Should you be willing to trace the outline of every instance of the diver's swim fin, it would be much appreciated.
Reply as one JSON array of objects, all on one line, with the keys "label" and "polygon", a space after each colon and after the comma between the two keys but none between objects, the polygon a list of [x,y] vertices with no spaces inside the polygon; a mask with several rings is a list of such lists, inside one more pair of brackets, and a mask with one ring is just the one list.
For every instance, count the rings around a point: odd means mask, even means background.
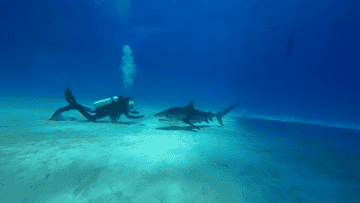
[{"label": "diver's swim fin", "polygon": [[65,97],[67,101],[67,102],[71,104],[71,103],[76,102],[76,101],[70,90],[67,88],[66,87],[65,93]]},{"label": "diver's swim fin", "polygon": [[69,105],[66,106],[57,110],[51,117],[50,120],[53,120],[54,118],[55,117],[66,111],[73,110],[78,110],[83,116],[89,120],[93,120],[93,119],[92,115],[91,115],[84,110],[88,109],[88,108],[81,105],[77,103],[74,97],[71,92],[68,88],[66,88],[65,93],[65,97]]},{"label": "diver's swim fin", "polygon": [[49,120],[57,120],[56,117],[60,115],[62,113],[66,111],[70,110],[69,107],[70,105],[67,106],[62,108],[61,108],[54,112]]}]

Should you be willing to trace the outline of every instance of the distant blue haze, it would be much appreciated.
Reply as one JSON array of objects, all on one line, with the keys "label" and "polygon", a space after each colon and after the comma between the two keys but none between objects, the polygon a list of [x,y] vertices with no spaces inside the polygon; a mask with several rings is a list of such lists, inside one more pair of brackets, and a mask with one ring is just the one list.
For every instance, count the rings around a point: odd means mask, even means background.
[{"label": "distant blue haze", "polygon": [[[63,99],[63,92],[68,86],[79,100],[96,100],[119,94],[132,97],[139,103],[158,105],[160,99],[185,106],[190,100],[195,99],[195,106],[206,106],[220,108],[240,103],[238,110],[249,109],[249,113],[325,120],[339,122],[360,123],[360,82],[359,78],[360,58],[360,2],[348,0],[337,1],[323,0],[317,1],[303,0],[299,12],[299,19],[294,19],[300,0],[279,0],[198,1],[194,0],[154,1],[140,0],[136,1],[88,0],[62,1],[49,0],[14,1],[6,0],[0,2],[0,45],[0,96],[5,97]],[[137,70],[137,74],[128,90],[123,87],[123,74],[120,68],[123,54],[122,50],[124,45],[130,45]],[[286,47],[294,24],[294,46],[290,57],[285,56]]]}]

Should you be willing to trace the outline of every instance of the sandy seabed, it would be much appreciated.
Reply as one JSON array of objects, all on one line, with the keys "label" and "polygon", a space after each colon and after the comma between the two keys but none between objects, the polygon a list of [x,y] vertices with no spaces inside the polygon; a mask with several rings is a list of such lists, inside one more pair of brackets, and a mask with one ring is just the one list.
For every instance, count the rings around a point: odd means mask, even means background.
[{"label": "sandy seabed", "polygon": [[[185,125],[167,126],[158,122],[153,114],[165,109],[156,109],[148,107],[138,107],[137,110],[146,117],[136,120],[129,120],[124,117],[115,125],[106,118],[94,123],[88,122],[76,111],[63,113],[67,121],[53,121],[47,120],[53,112],[65,103],[55,101],[47,107],[40,108],[36,105],[11,105],[3,100],[0,111],[0,202],[18,202],[22,203],[43,202],[92,202],[125,203],[157,203],[246,202],[253,203],[264,202],[268,203],[285,202],[355,202],[360,199],[360,159],[359,152],[347,150],[345,146],[340,146],[333,142],[323,142],[326,138],[314,138],[310,131],[284,130],[289,128],[281,127],[267,131],[266,125],[260,125],[257,119],[246,118],[230,113],[224,117],[224,128],[217,121],[197,124],[201,130]],[[360,141],[358,136],[351,143]]]}]

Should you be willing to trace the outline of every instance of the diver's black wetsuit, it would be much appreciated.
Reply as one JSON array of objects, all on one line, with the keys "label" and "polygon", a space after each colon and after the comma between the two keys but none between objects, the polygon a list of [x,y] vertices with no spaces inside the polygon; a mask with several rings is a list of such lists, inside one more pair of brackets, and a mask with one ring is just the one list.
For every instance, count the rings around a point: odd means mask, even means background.
[{"label": "diver's black wetsuit", "polygon": [[[129,113],[134,114],[138,114],[138,112],[133,109],[131,105],[130,107],[128,102],[133,100],[129,97],[125,97],[119,96],[119,100],[115,102],[115,101],[107,105],[98,108],[94,110],[91,109],[87,107],[81,105],[77,103],[74,97],[68,87],[65,91],[65,97],[69,105],[59,109],[51,116],[50,120],[56,120],[55,117],[66,111],[73,110],[77,110],[86,118],[90,121],[95,121],[104,117],[109,116],[112,122],[114,122],[114,123],[120,118],[121,114],[124,114],[127,118],[138,119],[136,118],[141,118],[145,115],[138,116],[134,116],[129,114]],[[91,115],[90,113],[95,113],[95,115]]]}]

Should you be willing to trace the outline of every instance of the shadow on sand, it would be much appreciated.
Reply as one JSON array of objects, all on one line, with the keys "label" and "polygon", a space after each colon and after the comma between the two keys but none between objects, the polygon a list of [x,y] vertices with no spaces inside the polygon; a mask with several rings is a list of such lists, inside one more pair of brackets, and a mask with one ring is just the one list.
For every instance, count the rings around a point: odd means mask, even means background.
[{"label": "shadow on sand", "polygon": [[[187,131],[198,132],[194,130],[197,128],[190,126],[168,126],[170,127],[165,127],[155,128],[158,130],[176,131]],[[207,128],[210,126],[196,126],[201,129],[202,128]]]},{"label": "shadow on sand", "polygon": [[102,124],[107,123],[114,124],[131,125],[139,123],[137,122],[130,122],[132,121],[127,122],[123,122],[119,121],[115,123],[114,123],[111,121],[105,121],[107,120],[101,121],[94,121],[96,122],[92,121],[84,120],[79,120],[73,117],[68,117],[60,116],[62,117],[57,117],[54,119],[50,119],[48,120],[53,120],[58,122],[65,121],[74,121],[82,123],[91,123],[98,124],[96,123],[100,124],[100,123]]},{"label": "shadow on sand", "polygon": [[77,121],[80,122],[87,123],[102,124],[107,123],[116,125],[120,124],[121,125],[129,125],[138,124],[138,122],[119,122],[119,121],[115,123],[114,123],[110,121],[94,121],[96,122],[90,121],[85,120],[83,121]]}]

